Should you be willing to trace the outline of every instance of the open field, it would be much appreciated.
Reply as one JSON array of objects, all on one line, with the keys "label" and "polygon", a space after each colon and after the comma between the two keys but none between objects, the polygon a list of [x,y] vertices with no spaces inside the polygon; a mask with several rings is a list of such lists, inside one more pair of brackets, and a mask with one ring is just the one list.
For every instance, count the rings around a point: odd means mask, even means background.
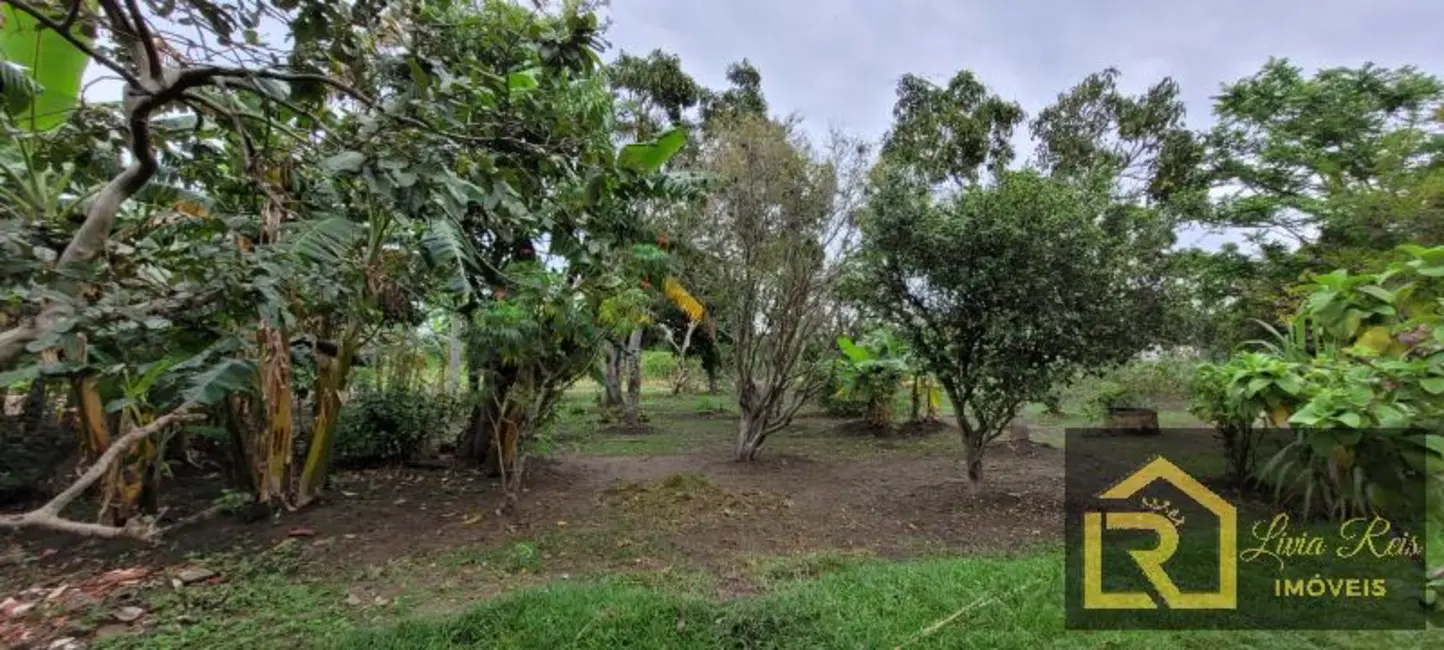
[{"label": "open field", "polygon": [[[631,647],[890,647],[985,596],[995,596],[914,647],[1202,647],[1228,642],[1262,648],[1379,647],[1359,634],[1065,633],[1062,629],[1062,474],[1061,429],[1037,437],[1043,443],[1015,450],[1001,443],[989,452],[985,488],[971,494],[960,479],[961,444],[952,428],[883,438],[853,432],[848,422],[810,414],[769,442],[762,460],[749,466],[728,461],[735,418],[711,409],[726,398],[647,394],[648,431],[619,433],[591,422],[588,393],[579,389],[546,442],[550,455],[529,461],[526,493],[518,515],[499,516],[494,482],[473,472],[395,467],[338,475],[330,500],[268,524],[225,519],[178,535],[156,550],[129,543],[34,537],[9,542],[3,593],[72,585],[76,594],[108,571],[133,567],[132,584],[109,588],[101,598],[59,596],[41,605],[30,623],[59,635],[97,635],[103,648],[259,647],[283,637],[294,647],[397,647],[611,648],[626,640]],[[1390,646],[1425,647],[1423,637],[1399,635]],[[142,612],[128,625],[115,621],[129,607]],[[194,496],[205,498],[205,482],[196,482]]]}]

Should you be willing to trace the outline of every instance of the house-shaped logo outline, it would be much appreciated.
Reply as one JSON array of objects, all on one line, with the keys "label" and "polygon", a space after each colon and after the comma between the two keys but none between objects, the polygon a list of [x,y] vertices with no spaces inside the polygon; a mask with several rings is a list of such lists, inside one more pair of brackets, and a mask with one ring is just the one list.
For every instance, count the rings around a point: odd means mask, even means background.
[{"label": "house-shaped logo outline", "polygon": [[[1176,551],[1178,538],[1176,524],[1162,515],[1144,512],[1108,513],[1107,528],[1152,530],[1160,535],[1160,545],[1153,550],[1129,550],[1135,561],[1170,609],[1237,609],[1237,512],[1235,507],[1161,455],[1097,496],[1102,499],[1121,500],[1130,498],[1157,480],[1165,480],[1218,518],[1219,589],[1212,592],[1181,592],[1162,568],[1162,564]],[[1105,593],[1102,588],[1102,533],[1104,529],[1104,513],[1090,512],[1084,514],[1084,540],[1083,609],[1156,609],[1157,605],[1147,592],[1123,592]]]}]

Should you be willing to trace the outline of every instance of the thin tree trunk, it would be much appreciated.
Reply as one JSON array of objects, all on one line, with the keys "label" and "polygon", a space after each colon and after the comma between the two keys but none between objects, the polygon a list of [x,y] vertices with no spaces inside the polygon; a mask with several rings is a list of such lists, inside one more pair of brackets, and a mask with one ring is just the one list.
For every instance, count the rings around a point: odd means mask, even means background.
[{"label": "thin tree trunk", "polygon": [[615,345],[611,343],[606,343],[606,356],[604,380],[603,408],[619,407],[623,402],[621,383],[622,367],[622,357],[621,350]]},{"label": "thin tree trunk", "polygon": [[921,391],[921,378],[915,375],[912,379],[910,423],[916,423],[920,421],[922,396]]},{"label": "thin tree trunk", "polygon": [[462,344],[462,330],[465,325],[464,320],[458,314],[451,314],[449,341],[449,353],[447,371],[447,387],[453,392],[460,392],[461,388]]},{"label": "thin tree trunk", "polygon": [[628,427],[640,427],[640,397],[642,385],[641,364],[641,349],[642,331],[639,327],[632,331],[628,341],[625,359],[627,391],[623,403],[622,416],[624,425]]}]

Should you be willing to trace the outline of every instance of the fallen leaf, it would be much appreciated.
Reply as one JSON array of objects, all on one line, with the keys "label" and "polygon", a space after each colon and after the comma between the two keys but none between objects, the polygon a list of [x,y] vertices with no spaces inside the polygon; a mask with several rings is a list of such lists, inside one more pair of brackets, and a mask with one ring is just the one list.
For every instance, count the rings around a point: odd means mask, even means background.
[{"label": "fallen leaf", "polygon": [[291,529],[288,533],[288,537],[311,537],[317,534],[315,530],[313,529],[302,527],[297,527]]},{"label": "fallen leaf", "polygon": [[354,606],[358,606],[362,604],[362,601],[360,597],[354,594],[348,594],[348,595],[345,601],[348,605]]},{"label": "fallen leaf", "polygon": [[189,584],[210,578],[217,575],[214,571],[203,567],[189,567],[180,571],[175,577],[184,584]]},{"label": "fallen leaf", "polygon": [[467,518],[462,521],[462,525],[471,525],[480,522],[484,518],[484,514],[478,514]]},{"label": "fallen leaf", "polygon": [[139,607],[133,606],[125,606],[116,610],[112,615],[115,619],[121,622],[128,623],[135,621],[144,615],[145,611]]}]

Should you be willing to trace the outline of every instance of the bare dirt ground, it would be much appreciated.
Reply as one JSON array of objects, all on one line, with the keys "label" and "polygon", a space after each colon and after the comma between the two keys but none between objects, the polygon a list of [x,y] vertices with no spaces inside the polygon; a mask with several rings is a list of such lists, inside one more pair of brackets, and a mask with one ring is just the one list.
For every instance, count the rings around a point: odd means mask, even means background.
[{"label": "bare dirt ground", "polygon": [[[286,546],[299,555],[301,578],[339,584],[368,603],[410,598],[422,613],[447,612],[518,586],[577,576],[634,572],[640,575],[707,576],[710,591],[740,596],[764,588],[766,558],[827,554],[895,557],[1012,552],[1058,542],[1062,534],[1063,452],[1043,445],[993,445],[986,460],[984,486],[974,490],[961,478],[958,434],[949,429],[882,439],[839,430],[835,421],[804,422],[795,435],[778,435],[759,462],[742,464],[730,461],[725,438],[712,433],[680,453],[635,456],[568,453],[530,460],[519,512],[506,516],[495,510],[501,498],[495,481],[472,471],[398,468],[340,473],[325,503],[250,525],[226,516],[180,531],[155,548],[124,540],[103,541],[34,533],[0,536],[0,599],[28,588],[33,593],[81,583],[120,569],[141,567],[170,581],[211,554],[241,555]],[[216,487],[195,478],[167,495],[180,514],[207,506]]]}]

